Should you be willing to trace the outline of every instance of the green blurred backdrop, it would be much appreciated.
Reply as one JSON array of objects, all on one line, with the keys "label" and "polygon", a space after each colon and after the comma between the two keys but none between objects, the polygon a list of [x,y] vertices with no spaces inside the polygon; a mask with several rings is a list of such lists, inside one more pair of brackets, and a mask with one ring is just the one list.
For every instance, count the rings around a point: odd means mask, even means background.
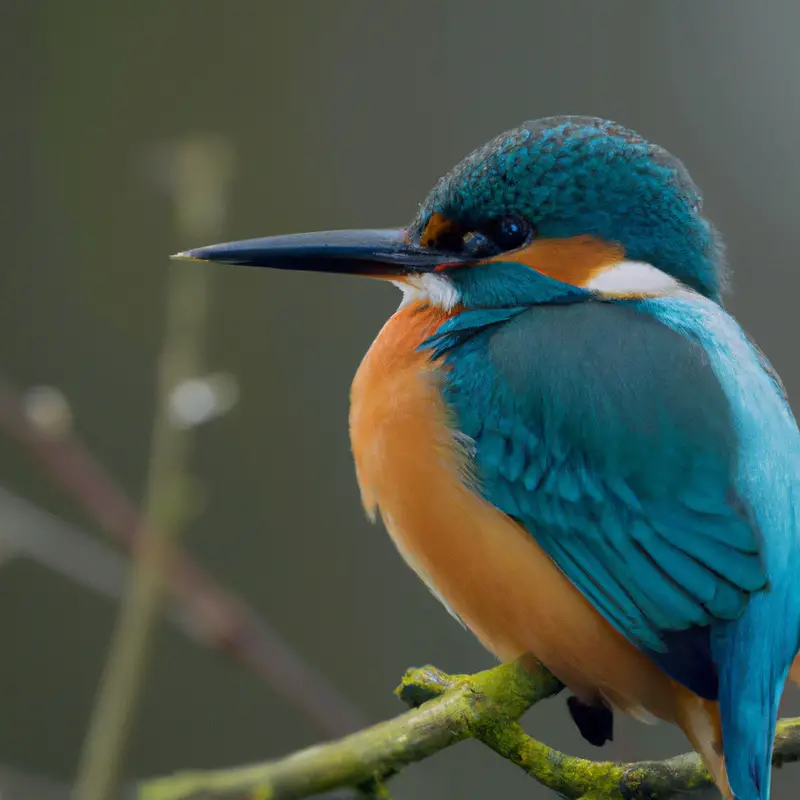
[{"label": "green blurred backdrop", "polygon": [[[136,498],[143,492],[167,269],[169,253],[206,242],[178,240],[157,152],[165,141],[206,132],[223,138],[237,155],[223,239],[302,230],[403,224],[439,174],[488,137],[529,118],[567,112],[613,117],[680,154],[705,193],[709,213],[726,235],[735,278],[728,304],[775,363],[792,397],[800,388],[800,368],[796,360],[798,269],[796,265],[800,59],[800,5],[793,2],[524,2],[511,0],[383,3],[366,0],[106,2],[28,0],[3,3],[0,37],[3,66],[3,262],[0,271],[0,368],[19,385],[53,384],[68,397],[79,433]],[[374,722],[403,710],[390,691],[407,665],[429,662],[456,672],[488,667],[492,659],[448,615],[402,563],[383,530],[364,521],[352,467],[346,427],[349,383],[362,355],[399,298],[390,287],[354,279],[223,269],[215,271],[208,368],[235,374],[242,394],[232,413],[200,429],[192,467],[202,483],[206,506],[185,535],[186,548],[224,584],[236,590]],[[24,559],[0,566],[0,762],[65,781],[73,777],[115,613],[114,605]],[[285,699],[230,662],[162,628],[126,769],[130,778],[182,768],[230,765],[276,756],[319,739],[320,733]],[[399,798],[543,797],[547,794],[479,745],[465,744],[408,770],[395,784]],[[664,756],[686,748],[677,732],[621,721],[613,749],[593,752],[574,732],[561,696],[533,710],[526,725],[540,737],[573,753],[626,758]],[[0,481],[14,491],[91,531],[93,522],[43,475],[25,450],[0,435]],[[800,770],[778,774],[775,798],[796,798]],[[785,710],[798,712],[797,694],[790,691]]]}]

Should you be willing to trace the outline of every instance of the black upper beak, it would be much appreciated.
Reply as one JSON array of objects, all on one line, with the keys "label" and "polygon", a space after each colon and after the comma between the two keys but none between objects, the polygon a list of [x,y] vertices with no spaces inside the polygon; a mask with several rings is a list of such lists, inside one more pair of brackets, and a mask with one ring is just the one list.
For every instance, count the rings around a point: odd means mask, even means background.
[{"label": "black upper beak", "polygon": [[429,272],[443,264],[468,263],[456,254],[438,251],[407,242],[406,231],[399,229],[381,230],[346,230],[274,236],[213,245],[172,255],[172,259],[210,261],[247,266],[388,277]]}]

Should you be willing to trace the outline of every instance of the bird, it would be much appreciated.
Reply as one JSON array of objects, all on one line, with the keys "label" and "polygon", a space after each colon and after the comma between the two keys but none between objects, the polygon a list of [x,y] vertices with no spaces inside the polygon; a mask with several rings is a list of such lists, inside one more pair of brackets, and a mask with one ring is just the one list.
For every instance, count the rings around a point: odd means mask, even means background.
[{"label": "bird", "polygon": [[768,800],[778,704],[800,643],[800,435],[783,386],[771,363],[723,306],[730,276],[722,236],[704,213],[702,196],[684,164],[667,150],[613,120],[565,114],[525,122],[475,150],[435,183],[407,228],[286,234],[200,247],[172,257],[245,266],[359,275],[391,282],[402,290],[401,304],[376,337],[355,374],[350,395],[350,438],[363,505],[372,520],[380,518],[404,559],[448,610],[499,660],[536,659],[570,690],[569,710],[584,737],[598,746],[612,737],[613,712],[677,724],[707,766],[724,798]]}]

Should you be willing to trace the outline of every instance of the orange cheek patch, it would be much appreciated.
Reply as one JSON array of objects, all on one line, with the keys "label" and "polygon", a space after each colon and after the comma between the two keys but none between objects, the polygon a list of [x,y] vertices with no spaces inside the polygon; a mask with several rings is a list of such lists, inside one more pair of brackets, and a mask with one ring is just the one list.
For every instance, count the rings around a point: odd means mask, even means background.
[{"label": "orange cheek patch", "polygon": [[624,259],[624,251],[621,246],[602,241],[586,235],[560,239],[536,239],[525,247],[501,255],[488,260],[499,262],[515,262],[523,264],[551,278],[577,286],[585,286],[600,273],[614,264]]}]

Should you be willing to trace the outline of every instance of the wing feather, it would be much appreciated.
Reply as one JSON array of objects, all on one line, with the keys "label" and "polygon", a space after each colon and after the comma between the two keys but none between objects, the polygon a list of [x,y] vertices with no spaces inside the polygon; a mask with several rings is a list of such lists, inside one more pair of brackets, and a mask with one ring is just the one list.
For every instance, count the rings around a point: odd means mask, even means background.
[{"label": "wing feather", "polygon": [[623,304],[590,302],[504,311],[485,323],[467,313],[449,330],[445,324],[432,344],[448,364],[445,393],[465,433],[475,440],[475,464],[479,487],[487,499],[525,527],[572,582],[611,624],[681,682],[708,697],[716,691],[716,672],[709,653],[707,627],[718,621],[736,619],[742,612],[751,593],[766,586],[760,534],[735,489],[738,446],[729,403],[700,344],[672,330],[650,316]]}]

